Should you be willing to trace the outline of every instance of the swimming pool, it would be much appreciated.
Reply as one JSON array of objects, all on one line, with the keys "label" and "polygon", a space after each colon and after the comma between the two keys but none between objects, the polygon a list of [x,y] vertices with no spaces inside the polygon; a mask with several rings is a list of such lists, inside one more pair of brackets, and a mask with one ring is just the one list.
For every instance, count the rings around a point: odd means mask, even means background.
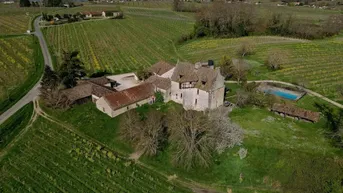
[{"label": "swimming pool", "polygon": [[272,90],[268,89],[270,90],[265,90],[266,93],[272,94],[286,99],[292,100],[296,100],[300,97],[297,95],[292,93],[286,92],[288,91],[276,90]]}]

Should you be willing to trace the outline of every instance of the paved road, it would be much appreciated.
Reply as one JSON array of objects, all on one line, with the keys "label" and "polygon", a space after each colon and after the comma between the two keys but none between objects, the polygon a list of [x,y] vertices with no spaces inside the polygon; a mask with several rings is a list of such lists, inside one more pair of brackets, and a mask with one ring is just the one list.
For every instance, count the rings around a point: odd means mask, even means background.
[{"label": "paved road", "polygon": [[[313,91],[297,85],[290,83],[281,81],[271,80],[257,80],[255,81],[246,81],[249,83],[253,82],[260,83],[264,83],[262,82],[269,83],[275,83],[282,84],[284,85],[293,87],[304,90],[305,91],[309,94],[315,96],[324,100],[338,107],[343,109],[343,105],[332,100],[320,94]],[[237,81],[224,81],[227,83],[237,83]]]},{"label": "paved road", "polygon": [[[21,99],[14,105],[9,109],[7,111],[0,115],[0,124],[1,124],[17,111],[23,107],[25,105],[32,101],[39,95],[39,91],[40,81],[38,81],[34,87]],[[49,66],[53,69],[52,61],[51,58],[46,42],[42,33],[39,26],[39,22],[41,18],[42,17],[38,17],[34,22],[34,24],[35,32],[33,33],[39,40],[43,55],[45,64]]]}]

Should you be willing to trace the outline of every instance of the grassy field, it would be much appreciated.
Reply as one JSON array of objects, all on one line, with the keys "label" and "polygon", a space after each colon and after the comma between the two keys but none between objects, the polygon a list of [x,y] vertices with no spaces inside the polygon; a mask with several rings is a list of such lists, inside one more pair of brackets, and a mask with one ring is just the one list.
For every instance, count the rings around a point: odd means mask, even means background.
[{"label": "grassy field", "polygon": [[[266,110],[252,107],[240,109],[235,109],[230,116],[233,121],[239,124],[243,127],[245,134],[245,138],[242,145],[229,150],[220,155],[215,157],[213,166],[208,169],[198,169],[187,171],[172,165],[170,161],[172,154],[171,150],[168,149],[154,158],[148,157],[141,157],[140,161],[156,169],[169,175],[176,175],[181,179],[195,180],[204,184],[212,185],[219,189],[224,191],[229,187],[235,192],[249,193],[258,192],[277,192],[285,186],[290,183],[294,171],[299,169],[306,173],[309,173],[320,176],[321,172],[326,172],[325,169],[317,171],[312,171],[304,166],[304,163],[309,164],[325,161],[329,164],[334,164],[333,159],[338,160],[342,160],[342,155],[340,149],[336,148],[331,145],[330,141],[325,135],[325,125],[323,120],[315,124],[292,120],[293,119],[284,119]],[[90,137],[98,140],[117,151],[122,152],[127,155],[133,152],[124,142],[119,139],[117,134],[119,119],[117,118],[112,119],[100,113],[92,103],[77,106],[66,111],[59,111],[46,109],[49,114],[53,115],[66,124],[73,126],[77,131],[81,132]],[[314,98],[307,96],[300,101],[298,106],[308,108],[314,110],[313,104]],[[248,156],[242,160],[238,155],[239,148],[244,148],[248,150]],[[240,175],[244,176],[240,181]],[[86,119],[84,113],[87,112]]]},{"label": "grassy field", "polygon": [[33,112],[33,104],[29,103],[18,111],[2,124],[0,126],[0,137],[1,141],[0,142],[0,151],[14,139],[16,135],[18,135],[21,131],[28,123],[30,119]]},{"label": "grassy field", "polygon": [[[155,16],[155,12],[141,16],[127,14],[123,20],[112,20],[92,21],[55,27],[51,27],[44,29],[44,33],[54,55],[60,61],[63,50],[68,51],[76,50],[80,51],[81,58],[88,70],[92,72],[103,69],[118,73],[130,71],[140,68],[149,66],[153,63],[163,59],[176,62],[177,56],[173,43],[180,35],[188,32],[192,27],[192,23],[185,18],[177,15],[172,12],[165,12],[157,11]],[[141,12],[136,13],[141,15]]]},{"label": "grassy field", "polygon": [[39,79],[43,71],[44,64],[42,55],[38,40],[36,37],[30,36],[17,36],[19,37],[4,38],[0,38],[0,66],[1,70],[0,75],[0,113],[4,112],[7,109],[28,92],[32,87]]},{"label": "grassy field", "polygon": [[[42,107],[47,113],[52,115],[60,120],[66,124],[70,125],[79,131],[107,145],[112,149],[125,155],[128,155],[134,151],[129,146],[118,139],[117,135],[119,124],[119,117],[113,118],[106,116],[95,108],[93,103],[88,103],[83,105],[77,106],[66,111],[62,110],[54,110],[47,108],[42,104]],[[87,114],[83,114],[82,112],[88,112]],[[82,119],[84,121],[78,121]],[[92,129],[97,128],[99,129]]]},{"label": "grassy field", "polygon": [[39,117],[22,139],[11,150],[0,162],[1,173],[0,180],[0,191],[5,192],[189,192],[189,190],[181,188],[172,183],[167,181],[167,178],[121,157],[107,148],[102,146],[95,142],[81,137],[75,133],[51,122],[41,117]]}]

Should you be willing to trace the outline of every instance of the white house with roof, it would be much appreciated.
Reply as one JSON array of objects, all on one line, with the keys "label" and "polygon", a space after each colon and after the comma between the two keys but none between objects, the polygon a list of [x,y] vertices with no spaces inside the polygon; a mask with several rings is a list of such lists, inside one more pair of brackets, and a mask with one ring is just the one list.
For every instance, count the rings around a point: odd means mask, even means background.
[{"label": "white house with roof", "polygon": [[[111,87],[111,90],[101,95],[92,101],[96,103],[97,108],[101,111],[112,117],[117,116],[127,111],[138,107],[144,104],[154,102],[155,98],[154,94],[158,91],[162,93],[164,97],[164,102],[167,102],[171,100],[177,103],[182,104],[185,109],[192,110],[203,111],[209,109],[214,109],[222,105],[223,105],[225,88],[224,82],[224,78],[220,73],[220,69],[204,63],[190,64],[192,63],[179,63],[174,66],[166,62],[161,61],[155,64],[148,69],[152,74],[149,78],[144,81],[139,81],[134,73],[130,73],[105,77],[107,81],[102,81],[104,78],[95,81],[99,82],[101,80],[101,84],[105,87]],[[89,85],[89,93],[92,88]]]},{"label": "white house with roof", "polygon": [[222,105],[224,101],[224,95],[225,91],[224,78],[220,73],[220,69],[213,66],[210,66],[206,63],[198,63],[194,64],[188,63],[178,63],[175,67],[165,62],[159,62],[148,69],[155,74],[146,80],[156,86],[156,90],[160,91],[164,94],[165,102],[172,100],[183,105],[184,109],[189,109],[202,111],[208,109],[214,109]]}]

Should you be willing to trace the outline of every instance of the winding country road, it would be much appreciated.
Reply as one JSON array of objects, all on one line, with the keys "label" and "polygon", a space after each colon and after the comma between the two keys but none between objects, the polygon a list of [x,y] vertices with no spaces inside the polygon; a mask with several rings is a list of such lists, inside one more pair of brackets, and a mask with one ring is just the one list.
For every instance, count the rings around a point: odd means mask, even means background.
[{"label": "winding country road", "polygon": [[[335,106],[343,109],[343,105],[332,100],[320,94],[313,91],[297,85],[290,83],[281,81],[271,80],[256,80],[254,81],[246,81],[249,83],[255,82],[258,83],[275,83],[284,85],[289,86],[303,90],[309,94],[313,96],[315,96],[330,103]],[[225,83],[237,83],[237,81],[225,81]]]},{"label": "winding country road", "polygon": [[[0,116],[0,124],[1,124],[17,111],[22,108],[22,107],[35,99],[39,94],[40,81],[38,81],[29,92],[14,105],[9,109],[2,114]],[[39,26],[39,23],[41,19],[41,16],[40,16],[36,18],[34,22],[34,26],[35,32],[31,33],[34,34],[39,40],[39,41],[43,55],[45,64],[49,66],[53,69],[53,67],[51,57],[46,42]]]}]

